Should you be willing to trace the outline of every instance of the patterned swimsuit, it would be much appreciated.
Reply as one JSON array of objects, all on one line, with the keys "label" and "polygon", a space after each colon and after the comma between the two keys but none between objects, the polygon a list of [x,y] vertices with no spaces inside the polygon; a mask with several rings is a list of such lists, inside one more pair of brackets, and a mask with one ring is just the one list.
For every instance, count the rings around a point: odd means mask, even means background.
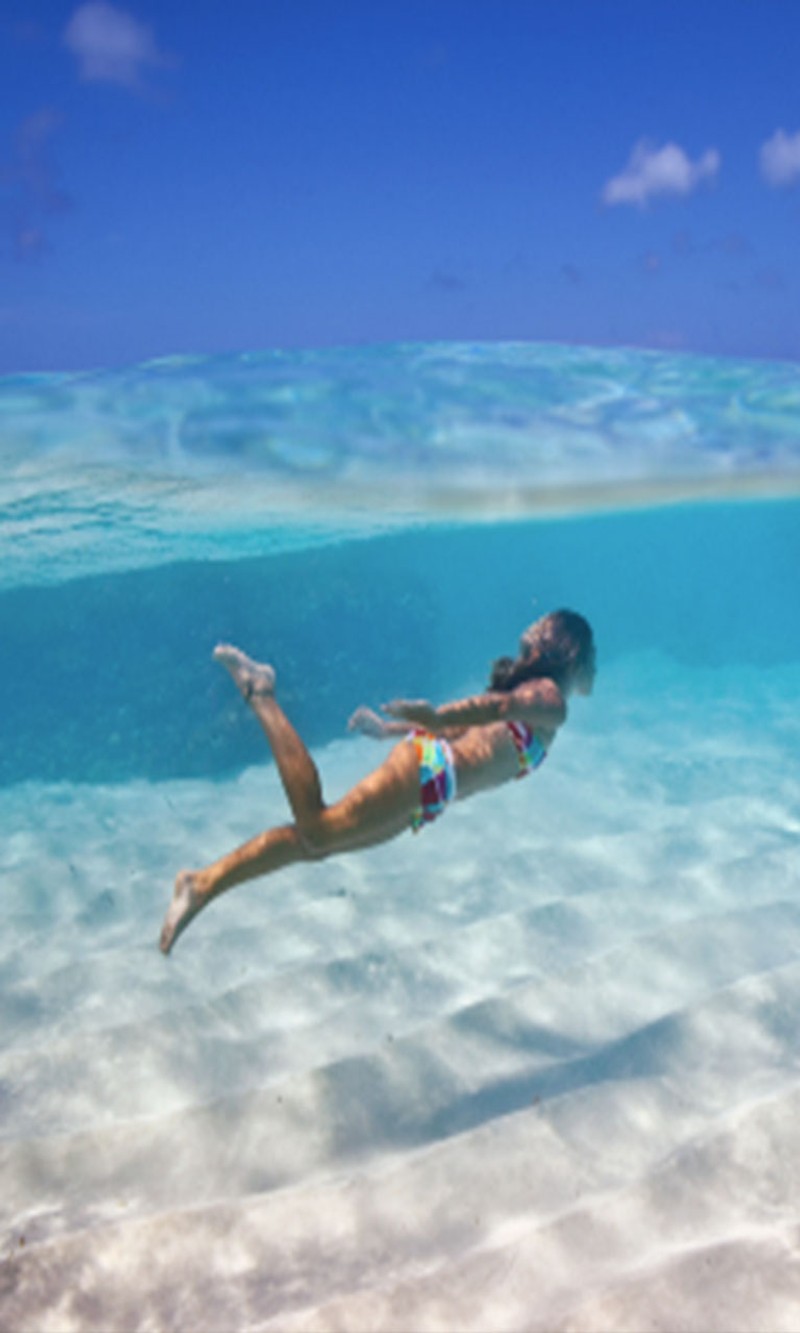
[{"label": "patterned swimsuit", "polygon": [[423,732],[414,732],[408,737],[415,749],[419,765],[420,791],[420,805],[413,813],[411,821],[412,831],[417,832],[425,824],[434,821],[456,796],[456,777],[452,749],[448,742],[442,738]]},{"label": "patterned swimsuit", "polygon": [[519,768],[517,777],[521,778],[540,766],[546,757],[547,751],[538,738],[524,721],[510,721],[506,724],[517,752]]},{"label": "patterned swimsuit", "polygon": [[[411,732],[408,738],[414,746],[419,766],[420,802],[411,819],[412,831],[417,832],[424,824],[433,822],[456,797],[456,777],[452,748],[445,739],[422,731]],[[527,724],[519,721],[511,721],[506,724],[517,753],[519,768],[517,777],[521,778],[540,766],[547,754],[545,747]]]}]

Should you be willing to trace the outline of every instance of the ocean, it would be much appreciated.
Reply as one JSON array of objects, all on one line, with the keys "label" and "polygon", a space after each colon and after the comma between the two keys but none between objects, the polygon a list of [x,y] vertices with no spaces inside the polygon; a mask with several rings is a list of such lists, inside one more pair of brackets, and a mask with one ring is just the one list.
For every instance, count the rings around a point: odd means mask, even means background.
[{"label": "ocean", "polygon": [[[795,1330],[800,1288],[796,1202],[800,1153],[800,372],[796,365],[534,344],[426,344],[173,358],[117,370],[0,379],[0,1007],[0,1325],[17,1330],[549,1330]],[[230,892],[206,910],[165,960],[157,939],[177,870],[207,863],[288,814],[264,736],[211,651],[222,640],[276,666],[279,699],[311,748],[332,800],[377,764],[381,745],[346,732],[353,709],[397,697],[449,700],[485,687],[490,666],[537,616],[563,605],[585,614],[596,633],[599,673],[592,698],[576,698],[545,765],[528,780],[453,806],[436,825],[367,852],[292,868]]]}]

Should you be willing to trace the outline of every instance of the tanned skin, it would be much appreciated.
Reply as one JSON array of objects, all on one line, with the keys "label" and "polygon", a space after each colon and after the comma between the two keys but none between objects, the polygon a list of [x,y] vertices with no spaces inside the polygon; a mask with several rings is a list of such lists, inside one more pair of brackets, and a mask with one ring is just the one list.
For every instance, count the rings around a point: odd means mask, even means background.
[{"label": "tanned skin", "polygon": [[[590,694],[594,677],[593,661],[565,673],[558,684],[549,677],[528,680],[508,691],[491,691],[436,707],[425,701],[396,700],[383,706],[381,714],[361,707],[351,717],[348,729],[380,739],[402,736],[383,762],[340,800],[329,805],[324,800],[319,772],[307,749],[276,700],[274,669],[252,660],[230,645],[219,645],[214,652],[257,717],[272,750],[291,811],[292,821],[265,831],[202,869],[181,871],[176,878],[173,897],[162,928],[160,946],[167,955],[185,929],[207,904],[233,887],[300,862],[314,861],[387,842],[408,829],[421,800],[417,752],[407,736],[410,727],[446,737],[452,748],[458,801],[512,780],[520,774],[518,754],[506,724],[510,721],[525,721],[547,750],[567,716],[567,699],[571,693]],[[536,652],[537,629],[546,627],[546,616],[522,636],[519,661]]]}]

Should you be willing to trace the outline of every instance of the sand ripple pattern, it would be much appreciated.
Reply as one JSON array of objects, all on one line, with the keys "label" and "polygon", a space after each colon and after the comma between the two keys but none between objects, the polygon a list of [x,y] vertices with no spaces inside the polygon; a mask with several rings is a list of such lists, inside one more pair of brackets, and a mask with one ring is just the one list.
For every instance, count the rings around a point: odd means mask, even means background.
[{"label": "sand ripple pattern", "polygon": [[[170,867],[213,854],[250,833],[282,806],[274,771],[259,767],[226,782],[134,783],[122,788],[22,785],[1,794],[3,826],[14,830],[2,848],[0,1155],[2,1230],[0,1321],[5,1328],[48,1330],[391,1330],[796,1330],[800,1287],[796,1200],[800,1189],[800,814],[796,668],[760,673],[757,699],[717,693],[702,737],[688,727],[677,667],[654,708],[624,703],[574,727],[537,780],[453,811],[424,837],[252,886],[208,910],[167,963],[154,948]],[[321,760],[335,787],[348,782],[375,753],[356,740],[329,745]],[[620,678],[609,698],[630,698]]]}]

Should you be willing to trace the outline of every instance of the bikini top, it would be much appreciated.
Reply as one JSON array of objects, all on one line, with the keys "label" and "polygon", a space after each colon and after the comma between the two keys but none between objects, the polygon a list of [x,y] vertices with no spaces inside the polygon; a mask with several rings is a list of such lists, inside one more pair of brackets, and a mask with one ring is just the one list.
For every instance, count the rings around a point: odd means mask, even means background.
[{"label": "bikini top", "polygon": [[522,778],[540,765],[546,757],[547,751],[537,736],[525,722],[513,720],[506,723],[509,732],[517,753],[519,767],[518,778]]}]

